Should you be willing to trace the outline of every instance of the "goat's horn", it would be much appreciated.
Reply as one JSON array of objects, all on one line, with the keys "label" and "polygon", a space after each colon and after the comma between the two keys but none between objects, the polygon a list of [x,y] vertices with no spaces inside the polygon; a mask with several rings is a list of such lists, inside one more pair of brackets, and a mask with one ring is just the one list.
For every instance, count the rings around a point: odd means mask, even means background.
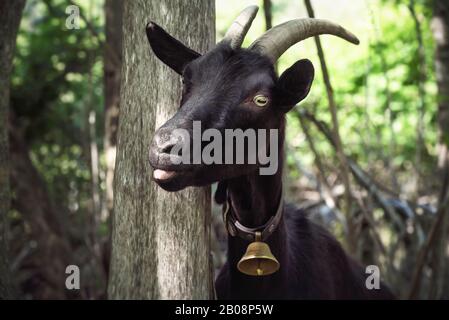
[{"label": "goat's horn", "polygon": [[338,25],[329,21],[312,18],[305,18],[301,19],[296,19],[281,24],[269,30],[251,44],[250,49],[254,50],[266,55],[274,62],[291,46],[307,38],[323,34],[329,34],[337,36],[346,40],[354,44],[359,44],[359,41],[355,35]]},{"label": "goat's horn", "polygon": [[254,6],[249,6],[242,11],[239,15],[234,21],[226,33],[222,41],[223,42],[228,42],[232,49],[240,48],[247,33],[258,11],[258,6],[252,5]]}]

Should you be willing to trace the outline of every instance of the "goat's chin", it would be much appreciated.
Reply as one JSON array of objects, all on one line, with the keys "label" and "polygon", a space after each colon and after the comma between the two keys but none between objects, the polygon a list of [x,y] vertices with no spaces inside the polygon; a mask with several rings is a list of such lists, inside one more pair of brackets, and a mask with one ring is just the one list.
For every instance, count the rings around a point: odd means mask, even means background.
[{"label": "goat's chin", "polygon": [[189,186],[189,184],[181,177],[176,177],[169,179],[164,180],[160,179],[157,179],[153,177],[153,179],[159,187],[160,187],[166,191],[173,192],[179,191]]},{"label": "goat's chin", "polygon": [[192,178],[188,179],[184,178],[184,179],[180,177],[179,179],[175,179],[166,181],[162,181],[154,179],[154,180],[158,185],[160,187],[166,191],[173,192],[181,191],[182,190],[188,187],[202,187],[210,185],[216,181],[212,181],[206,180],[207,181],[202,181],[202,179]]},{"label": "goat's chin", "polygon": [[155,174],[153,175],[153,179],[158,185],[160,187],[166,191],[173,192],[179,191],[186,188],[191,186],[198,187],[209,185],[215,182],[208,179],[204,179],[193,171],[164,171],[166,172]]},{"label": "goat's chin", "polygon": [[180,191],[187,187],[188,186],[182,185],[181,185],[173,183],[156,182],[158,185],[160,187],[166,191],[171,192],[175,192]]}]

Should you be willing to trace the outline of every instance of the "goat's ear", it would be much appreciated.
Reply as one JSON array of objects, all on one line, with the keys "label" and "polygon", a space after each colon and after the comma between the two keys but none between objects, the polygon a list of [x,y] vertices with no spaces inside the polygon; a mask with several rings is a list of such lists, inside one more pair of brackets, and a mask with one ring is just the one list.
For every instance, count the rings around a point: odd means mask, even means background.
[{"label": "goat's ear", "polygon": [[284,112],[287,112],[294,106],[306,97],[310,90],[314,77],[314,68],[311,62],[306,59],[298,61],[289,68],[283,72],[278,81],[275,94],[276,104],[282,108]]},{"label": "goat's ear", "polygon": [[200,54],[189,48],[176,39],[171,36],[163,29],[154,22],[149,22],[146,27],[146,34],[151,47],[154,53],[162,62],[181,75],[185,66],[186,65],[193,60],[201,56]]}]

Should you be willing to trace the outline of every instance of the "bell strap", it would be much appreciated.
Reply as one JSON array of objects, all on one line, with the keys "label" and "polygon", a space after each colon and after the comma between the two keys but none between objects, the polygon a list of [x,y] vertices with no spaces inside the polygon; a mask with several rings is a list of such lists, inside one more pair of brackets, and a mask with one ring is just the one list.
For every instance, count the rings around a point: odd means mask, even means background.
[{"label": "bell strap", "polygon": [[281,190],[281,195],[277,209],[275,215],[271,216],[267,223],[261,226],[253,228],[246,227],[238,221],[233,211],[234,210],[230,210],[231,206],[231,202],[229,196],[225,204],[225,209],[223,214],[223,218],[226,228],[228,232],[231,236],[238,236],[248,241],[256,241],[256,232],[260,232],[261,236],[261,241],[266,241],[277,228],[281,220],[283,213],[283,203],[284,205],[283,197],[283,193]]}]

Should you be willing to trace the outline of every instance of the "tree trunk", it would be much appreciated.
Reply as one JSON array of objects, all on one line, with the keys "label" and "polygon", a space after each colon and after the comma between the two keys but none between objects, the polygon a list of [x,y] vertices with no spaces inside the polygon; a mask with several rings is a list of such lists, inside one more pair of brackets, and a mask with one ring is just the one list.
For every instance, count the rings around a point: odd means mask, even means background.
[{"label": "tree trunk", "polygon": [[73,250],[67,238],[69,232],[61,221],[59,209],[55,207],[48,195],[47,189],[45,184],[29,157],[29,150],[21,132],[12,122],[10,128],[11,184],[14,193],[14,198],[12,202],[12,207],[20,212],[29,229],[31,239],[37,244],[31,253],[32,258],[27,263],[27,268],[33,275],[32,283],[27,285],[27,293],[32,295],[33,299],[63,299],[69,297],[79,297],[79,292],[66,290],[64,283],[66,278],[65,269],[70,264],[80,265],[73,255]]},{"label": "tree trunk", "polygon": [[0,299],[8,298],[12,297],[8,260],[7,229],[8,223],[7,216],[9,211],[10,201],[9,170],[9,155],[8,126],[10,91],[10,76],[12,68],[13,53],[15,48],[16,38],[20,22],[25,0],[5,0],[0,2],[0,20],[2,25],[0,29],[0,133]]},{"label": "tree trunk", "polygon": [[[435,65],[438,93],[438,109],[439,139],[439,155],[438,168],[441,176],[447,175],[449,168],[449,67],[449,2],[446,0],[434,0],[434,9],[432,23],[432,29],[436,45]],[[449,273],[447,266],[448,254],[447,255],[448,241],[449,206],[445,201],[449,194],[447,182],[442,184],[442,193],[440,196],[439,210],[442,210],[443,217],[439,231],[438,237],[433,252],[432,263],[433,269],[431,283],[431,291],[429,297],[433,299],[447,298],[449,289],[443,280]]]},{"label": "tree trunk", "polygon": [[106,45],[109,49],[104,51],[104,83],[105,105],[105,134],[104,147],[106,158],[106,204],[101,219],[106,220],[111,214],[113,206],[113,181],[115,165],[117,136],[119,113],[120,89],[121,69],[122,29],[123,5],[123,0],[106,0],[105,5],[106,23],[105,27],[106,39]]},{"label": "tree trunk", "polygon": [[449,145],[449,2],[445,0],[434,0],[434,15],[432,21],[432,28],[436,45],[436,51],[435,64],[438,92],[438,121],[440,132],[441,142],[446,145]]},{"label": "tree trunk", "polygon": [[138,0],[124,2],[123,57],[121,101],[115,177],[111,267],[108,293],[110,298],[145,299],[208,299],[212,297],[212,283],[210,273],[212,269],[209,246],[210,238],[210,188],[188,188],[182,192],[168,193],[159,188],[151,180],[152,174],[148,159],[148,151],[155,129],[175,113],[178,108],[181,89],[179,76],[162,64],[150,50],[145,33],[145,24],[152,19],[187,45],[200,52],[205,52],[214,44],[215,28],[215,1],[201,0],[185,1],[165,0]]}]

